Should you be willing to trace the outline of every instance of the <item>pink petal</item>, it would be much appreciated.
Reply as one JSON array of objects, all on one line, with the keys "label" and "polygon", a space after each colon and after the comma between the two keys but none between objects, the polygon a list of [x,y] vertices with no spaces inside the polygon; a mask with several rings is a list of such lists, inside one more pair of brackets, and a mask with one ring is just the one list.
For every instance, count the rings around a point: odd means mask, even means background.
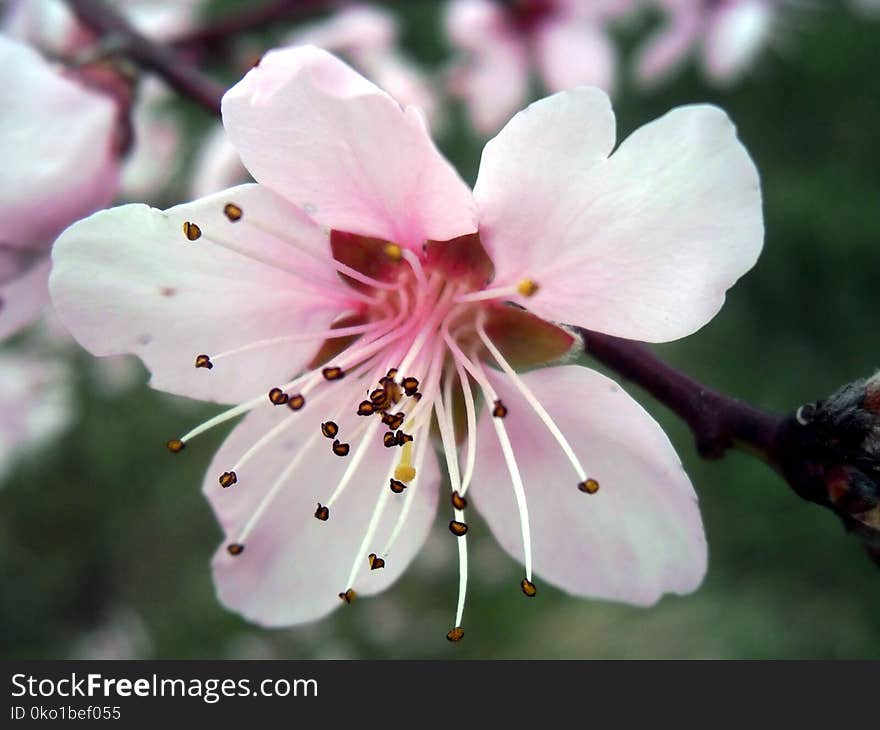
[{"label": "pink petal", "polygon": [[722,306],[726,290],[754,264],[762,247],[763,227],[758,173],[726,113],[713,106],[680,107],[633,133],[608,160],[603,159],[613,143],[613,117],[606,97],[596,89],[579,89],[542,100],[518,115],[485,149],[475,192],[481,211],[481,237],[496,266],[496,284],[512,284],[528,277],[540,285],[536,295],[521,302],[537,315],[632,339],[666,342],[692,333],[711,319]]},{"label": "pink petal", "polygon": [[59,75],[43,58],[29,47],[0,36],[0,67],[6,72],[0,87],[0,159],[0,242],[13,247],[47,249],[55,237],[70,223],[109,203],[117,190],[119,163],[113,148],[116,119],[115,105],[111,100]]},{"label": "pink petal", "polygon": [[575,18],[564,17],[542,24],[535,39],[537,59],[545,84],[550,91],[560,91],[583,85],[597,86],[609,92],[613,89],[615,78],[615,52],[612,44],[598,23],[587,21],[578,22]]},{"label": "pink petal", "polygon": [[313,45],[333,53],[341,53],[350,58],[357,64],[377,53],[388,53],[397,39],[397,24],[393,14],[384,9],[367,5],[356,4],[341,8],[326,18],[301,26],[286,39],[290,45]]},{"label": "pink petal", "polygon": [[[16,275],[0,279],[0,341],[36,320],[44,310],[49,301],[49,296],[47,284],[51,265],[47,255],[30,263]],[[0,251],[0,262],[5,257]],[[12,255],[9,251],[6,256]]]},{"label": "pink petal", "polygon": [[709,18],[705,42],[705,52],[704,63],[705,69],[710,78],[719,83],[733,83],[747,70],[770,39],[775,12],[770,3],[765,0],[743,0],[739,2],[723,6],[713,12]]},{"label": "pink petal", "polygon": [[422,116],[413,106],[402,110],[396,101],[334,57],[312,46],[289,48],[271,52],[223,97],[223,121],[248,170],[259,180],[308,212],[316,221],[328,227],[390,240],[418,250],[425,239],[447,240],[476,230],[475,204],[466,185],[433,144]]},{"label": "pink petal", "polygon": [[[666,592],[685,594],[697,589],[706,571],[707,551],[697,498],[673,448],[657,423],[612,380],[581,366],[564,366],[529,372],[522,377],[567,438],[589,476],[599,481],[599,492],[589,495],[578,490],[578,476],[551,435],[510,381],[503,374],[490,370],[490,378],[509,411],[504,421],[523,477],[529,513],[535,574],[541,578],[573,594],[643,605],[652,605]],[[489,410],[485,409],[478,427],[478,455],[470,497],[502,546],[521,562],[523,555],[519,516],[504,460],[498,447]]]},{"label": "pink petal", "polygon": [[[330,511],[329,519],[322,522],[314,517],[318,502],[327,503],[361,440],[353,440],[350,454],[343,459],[331,453],[331,442],[319,433],[320,422],[332,417],[339,425],[341,438],[359,425],[353,406],[361,396],[359,384],[346,381],[326,387],[342,388],[337,397],[311,408],[308,398],[304,410],[292,415],[287,408],[266,407],[249,415],[229,436],[213,460],[203,487],[226,534],[213,559],[214,577],[220,601],[249,620],[267,626],[281,626],[313,621],[342,605],[338,594],[352,587],[361,596],[386,590],[402,573],[426,539],[436,511],[440,478],[436,459],[430,447],[418,476],[403,494],[389,493],[389,474],[400,452],[384,448],[377,433],[355,476]],[[383,490],[389,494],[376,534],[366,550],[382,554],[410,491],[414,490],[409,515],[382,569],[370,570],[365,553],[354,586],[346,584],[379,497]],[[243,528],[285,469],[317,433],[317,441],[289,475],[243,543],[244,552],[234,557],[227,553],[227,544],[239,541]],[[217,478],[231,467],[254,442],[284,418],[293,418],[290,427],[236,472],[238,484],[224,490]],[[342,418],[334,414],[336,410],[351,404]]]},{"label": "pink petal", "polygon": [[[323,332],[346,307],[339,299],[318,293],[306,282],[326,282],[329,289],[346,293],[330,266],[328,237],[297,209],[259,185],[245,185],[162,212],[142,205],[128,205],[99,213],[67,229],[55,244],[51,291],[60,319],[82,345],[96,355],[137,354],[152,373],[151,386],[161,390],[217,402],[239,402],[286,381],[313,356],[321,342],[315,340],[275,345],[235,355],[216,363],[211,371],[193,367],[198,354],[216,355],[266,338]],[[303,273],[303,278],[213,244],[212,237],[241,246],[247,252]],[[293,246],[256,228],[255,222],[279,232],[319,259],[307,258]],[[242,220],[232,224],[222,212],[229,201],[243,208]],[[184,220],[196,223],[204,235],[190,243],[182,231]]]}]

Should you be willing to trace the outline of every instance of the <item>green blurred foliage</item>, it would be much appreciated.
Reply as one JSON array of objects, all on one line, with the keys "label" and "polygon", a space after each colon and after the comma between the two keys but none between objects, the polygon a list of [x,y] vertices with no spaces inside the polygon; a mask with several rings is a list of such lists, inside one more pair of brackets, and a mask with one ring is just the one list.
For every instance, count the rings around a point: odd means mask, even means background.
[{"label": "green blurred foliage", "polygon": [[[454,542],[440,525],[407,575],[386,595],[361,601],[316,624],[289,630],[262,631],[223,609],[215,599],[208,562],[221,534],[199,490],[204,469],[225,434],[212,433],[175,458],[164,451],[164,440],[215,411],[140,386],[109,396],[101,387],[92,358],[82,352],[75,357],[79,411],[67,434],[39,457],[19,463],[0,493],[0,652],[5,657],[132,656],[194,658],[408,657],[587,658],[613,657],[824,658],[880,658],[880,573],[829,513],[795,498],[779,478],[758,462],[738,453],[711,464],[697,458],[687,430],[663,408],[629,387],[670,432],[700,495],[710,548],[710,573],[695,595],[665,598],[655,609],[640,609],[572,598],[543,585],[538,600],[524,601],[519,591],[520,569],[495,545],[482,522],[472,523],[470,593],[463,642],[451,646],[445,639],[456,601],[457,565]],[[880,362],[877,316],[880,306],[880,23],[857,18],[835,3],[833,11],[796,10],[779,32],[783,56],[769,50],[746,80],[728,93],[706,87],[693,67],[656,93],[624,88],[615,100],[621,138],[675,105],[710,101],[728,110],[763,176],[767,245],[758,266],[733,289],[721,314],[697,335],[659,349],[673,363],[712,386],[771,409],[788,410],[871,372]],[[394,3],[405,25],[403,40],[408,51],[438,72],[448,60],[435,2]],[[474,180],[482,142],[470,135],[458,109],[440,144],[468,180]],[[619,33],[622,46],[628,49],[653,20],[647,18]],[[204,129],[209,121],[183,104],[179,111],[193,130]]]}]

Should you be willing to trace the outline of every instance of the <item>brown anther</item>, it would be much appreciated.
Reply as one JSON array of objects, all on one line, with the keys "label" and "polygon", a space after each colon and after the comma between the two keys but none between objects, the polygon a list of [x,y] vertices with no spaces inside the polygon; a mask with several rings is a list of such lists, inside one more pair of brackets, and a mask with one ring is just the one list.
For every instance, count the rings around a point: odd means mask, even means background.
[{"label": "brown anther", "polygon": [[592,478],[590,478],[578,484],[578,489],[583,492],[589,494],[595,494],[599,490],[600,486],[598,481]]},{"label": "brown anther", "polygon": [[373,404],[381,409],[386,404],[388,400],[388,396],[385,390],[381,388],[372,391],[369,395],[369,399]]},{"label": "brown anther", "polygon": [[396,442],[399,446],[403,446],[405,443],[413,441],[413,436],[402,431],[397,431],[396,436]]},{"label": "brown anther", "polygon": [[418,390],[419,382],[416,378],[412,377],[407,377],[403,379],[401,384],[404,389],[405,394],[408,396],[414,396]]},{"label": "brown anther", "polygon": [[368,416],[374,414],[376,409],[371,401],[365,400],[360,403],[357,411],[357,415],[362,416]]},{"label": "brown anther", "polygon": [[237,483],[237,474],[233,471],[227,471],[222,474],[219,478],[219,483],[223,488],[227,488]]},{"label": "brown anther", "polygon": [[302,394],[297,394],[290,397],[287,404],[290,409],[294,411],[297,411],[303,408],[305,404],[305,398]]},{"label": "brown anther", "polygon": [[281,389],[277,387],[270,389],[268,397],[272,404],[278,406],[287,404],[289,401],[289,396]]},{"label": "brown anther", "polygon": [[317,519],[323,521],[327,521],[329,517],[329,507],[325,506],[318,503],[317,508],[314,515]]},{"label": "brown anther", "polygon": [[402,425],[405,419],[405,413],[399,412],[395,414],[384,413],[382,417],[382,423],[387,426],[388,426],[391,431],[399,429]]},{"label": "brown anther", "polygon": [[228,553],[232,556],[238,556],[242,554],[244,550],[244,545],[239,543],[230,543],[226,548]]},{"label": "brown anther", "polygon": [[453,535],[457,537],[461,537],[465,535],[468,531],[468,527],[465,523],[454,520],[449,522],[449,528]]},{"label": "brown anther", "polygon": [[333,367],[327,367],[322,370],[322,374],[325,379],[329,381],[339,380],[345,377],[345,372],[341,367],[335,366]]},{"label": "brown anther", "polygon": [[383,445],[387,448],[391,448],[397,445],[396,433],[390,431],[383,434]]},{"label": "brown anther", "polygon": [[453,491],[451,497],[451,503],[454,508],[455,509],[460,511],[465,509],[468,504],[466,499],[460,495],[458,491]]},{"label": "brown anther", "polygon": [[494,407],[492,413],[493,416],[497,418],[505,418],[508,413],[508,410],[501,400],[496,400],[494,403]]},{"label": "brown anther", "polygon": [[342,443],[338,440],[334,440],[332,447],[333,453],[338,456],[343,457],[347,456],[350,450],[350,444],[346,443]]},{"label": "brown anther", "polygon": [[390,368],[386,375],[387,378],[394,379],[398,373],[398,370],[395,368]]},{"label": "brown anther", "polygon": [[195,362],[195,367],[198,368],[213,369],[213,364],[211,361],[209,356],[205,354],[201,354],[196,357]]},{"label": "brown anther", "polygon": [[533,583],[527,579],[523,579],[521,582],[521,589],[524,594],[528,597],[533,597],[537,594],[537,589],[534,583]]},{"label": "brown anther", "polygon": [[417,402],[421,400],[422,398],[422,394],[421,392],[417,392],[411,397]]},{"label": "brown anther", "polygon": [[334,439],[337,435],[339,431],[338,425],[332,421],[329,421],[321,423],[321,431],[324,436],[329,439]]},{"label": "brown anther", "polygon": [[230,222],[237,222],[242,218],[243,214],[241,207],[232,203],[227,203],[223,209],[224,214]]},{"label": "brown anther", "polygon": [[202,233],[199,226],[189,221],[185,221],[183,224],[183,230],[184,234],[189,241],[196,241],[201,237]]},{"label": "brown anther", "polygon": [[350,604],[354,601],[357,595],[353,589],[347,589],[346,591],[338,594],[340,599],[344,601],[345,603]]},{"label": "brown anther", "polygon": [[385,567],[385,559],[377,557],[376,553],[371,553],[368,557],[369,564],[371,570],[376,570],[381,569]]},{"label": "brown anther", "polygon": [[398,494],[402,493],[406,489],[407,485],[401,481],[400,481],[391,477],[390,482],[390,488],[393,493]]},{"label": "brown anther", "polygon": [[170,452],[174,453],[178,453],[185,448],[185,443],[179,439],[172,439],[166,442],[166,447]]},{"label": "brown anther", "polygon": [[448,641],[453,642],[457,642],[461,640],[464,636],[464,632],[463,628],[459,626],[454,628],[447,633],[446,637]]}]

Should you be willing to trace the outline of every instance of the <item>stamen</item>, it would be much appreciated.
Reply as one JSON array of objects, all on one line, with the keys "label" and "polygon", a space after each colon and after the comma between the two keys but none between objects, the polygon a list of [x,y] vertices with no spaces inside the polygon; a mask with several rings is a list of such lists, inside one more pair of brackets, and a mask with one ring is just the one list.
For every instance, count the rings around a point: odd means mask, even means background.
[{"label": "stamen", "polygon": [[534,583],[527,579],[523,579],[521,582],[521,589],[524,594],[528,597],[536,597],[537,589]]},{"label": "stamen", "polygon": [[276,406],[288,404],[289,397],[281,388],[275,387],[269,391],[268,396],[270,402]]},{"label": "stamen", "polygon": [[484,327],[484,318],[480,317],[477,322],[477,332],[484,345],[504,372],[511,380],[525,399],[553,436],[572,465],[580,482],[585,482],[587,478],[586,473],[570,444],[552,418],[528,387],[513,369],[486,333]]},{"label": "stamen", "polygon": [[467,506],[467,500],[463,498],[457,490],[454,490],[451,495],[451,503],[454,509],[458,511],[464,510]]},{"label": "stamen", "polygon": [[387,243],[383,248],[383,252],[390,260],[397,262],[401,260],[403,255],[403,250],[398,244],[392,243]]},{"label": "stamen", "polygon": [[578,489],[583,492],[589,494],[595,494],[599,490],[600,486],[598,481],[592,478],[590,478],[584,481],[583,481],[578,484]]},{"label": "stamen", "polygon": [[379,420],[372,420],[367,428],[367,432],[355,450],[354,454],[340,480],[331,496],[326,503],[328,507],[331,507],[342,493],[356,472],[361,462],[365,456],[373,436],[379,424]]},{"label": "stamen", "polygon": [[338,456],[343,457],[347,456],[350,450],[350,445],[347,443],[342,443],[338,440],[334,440],[332,447],[333,453]]},{"label": "stamen", "polygon": [[183,440],[179,439],[171,439],[166,442],[166,448],[172,453],[178,453],[185,448],[185,444]]},{"label": "stamen", "polygon": [[245,548],[244,544],[238,543],[232,543],[226,546],[227,551],[231,556],[236,557],[242,554]]},{"label": "stamen", "polygon": [[209,356],[205,354],[201,354],[196,357],[195,362],[195,367],[198,368],[213,369],[213,364]]},{"label": "stamen", "polygon": [[402,256],[410,266],[414,273],[419,286],[423,289],[428,289],[428,282],[426,277],[419,257],[413,252],[408,249],[404,249],[402,252]]},{"label": "stamen", "polygon": [[394,414],[384,413],[381,419],[382,423],[387,426],[392,431],[399,429],[403,424],[405,417],[405,413],[401,412]]},{"label": "stamen", "polygon": [[287,406],[293,411],[297,411],[303,408],[305,404],[305,397],[301,394],[297,394],[290,397]]},{"label": "stamen", "polygon": [[462,537],[467,534],[468,528],[467,524],[462,521],[452,520],[449,524],[449,528],[453,535],[457,537]]},{"label": "stamen", "polygon": [[413,396],[417,392],[419,385],[419,380],[413,377],[407,377],[403,379],[401,384],[404,389],[405,394],[408,396]]},{"label": "stamen", "polygon": [[318,520],[323,521],[327,521],[329,518],[329,509],[325,506],[318,502],[317,508],[314,515]]},{"label": "stamen", "polygon": [[520,281],[517,285],[516,289],[519,294],[524,297],[532,297],[539,289],[539,285],[531,279],[526,278]]},{"label": "stamen", "polygon": [[492,415],[496,418],[505,418],[508,412],[508,410],[501,400],[496,400],[494,404]]},{"label": "stamen", "polygon": [[222,474],[219,478],[219,483],[223,488],[227,488],[237,483],[237,475],[235,471],[227,471]]},{"label": "stamen", "polygon": [[332,367],[326,367],[322,369],[322,374],[325,380],[330,381],[342,380],[345,376],[345,371],[340,367],[334,366]]},{"label": "stamen", "polygon": [[372,402],[365,400],[360,403],[358,407],[357,414],[359,416],[369,416],[374,414],[376,410]]},{"label": "stamen", "polygon": [[349,588],[345,591],[338,594],[339,598],[347,604],[351,604],[355,600],[357,595],[355,591]]},{"label": "stamen", "polygon": [[227,203],[223,209],[224,214],[230,222],[237,222],[242,218],[243,212],[240,206],[233,203]]},{"label": "stamen", "polygon": [[321,432],[326,438],[330,439],[334,439],[337,435],[339,431],[338,425],[332,421],[327,421],[320,424]]},{"label": "stamen", "polygon": [[389,480],[390,484],[390,488],[393,493],[399,494],[403,492],[407,487],[407,485],[401,481],[392,478]]},{"label": "stamen", "polygon": [[[407,490],[402,507],[391,535],[388,540],[382,554],[387,558],[391,551],[409,515],[416,494],[419,488],[420,481],[416,481],[411,485],[403,484],[403,488]],[[415,470],[421,470],[428,447],[429,443],[429,439],[421,439],[415,458]],[[393,482],[398,480],[391,480],[391,491],[397,494]]]},{"label": "stamen", "polygon": [[[467,431],[467,446],[465,466],[460,492],[462,499],[466,493],[472,480],[475,465],[477,430],[476,419],[476,407],[467,374],[459,361],[453,357],[456,370],[464,397],[466,413]],[[451,402],[451,378],[447,378],[448,390],[444,395],[447,402]]]},{"label": "stamen", "polygon": [[457,626],[449,631],[446,636],[447,640],[451,642],[457,642],[461,640],[464,635],[464,631],[461,626]]},{"label": "stamen", "polygon": [[200,227],[194,223],[189,221],[185,221],[182,228],[185,236],[189,241],[193,242],[199,239],[202,235]]},{"label": "stamen", "polygon": [[368,557],[369,566],[371,570],[376,570],[381,569],[385,567],[385,559],[378,557],[375,553],[371,553]]},{"label": "stamen", "polygon": [[396,441],[397,445],[402,446],[408,443],[413,441],[413,436],[405,433],[401,430],[396,432]]}]

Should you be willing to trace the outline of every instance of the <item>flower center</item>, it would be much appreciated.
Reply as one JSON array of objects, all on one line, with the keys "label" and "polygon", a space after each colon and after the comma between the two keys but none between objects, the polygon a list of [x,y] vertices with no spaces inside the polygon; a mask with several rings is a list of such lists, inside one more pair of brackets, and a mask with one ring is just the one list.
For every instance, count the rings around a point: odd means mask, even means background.
[{"label": "flower center", "polygon": [[[572,351],[576,339],[564,329],[505,302],[515,295],[530,297],[539,290],[538,282],[527,278],[514,285],[487,288],[494,270],[477,233],[442,242],[428,241],[418,253],[391,242],[339,231],[330,232],[331,264],[341,279],[335,283],[316,283],[289,262],[273,261],[192,220],[183,224],[184,240],[218,246],[301,277],[308,292],[340,303],[340,314],[329,330],[270,338],[216,354],[197,353],[194,367],[210,371],[239,354],[293,342],[314,343],[316,354],[305,371],[218,415],[168,443],[169,451],[180,452],[193,437],[256,408],[278,408],[282,417],[218,477],[220,488],[228,490],[239,483],[239,473],[299,418],[314,418],[314,428],[291,462],[268,489],[251,516],[226,547],[230,557],[242,556],[249,535],[302,461],[323,447],[348,463],[331,490],[316,495],[314,517],[322,522],[332,520],[339,500],[354,479],[370,449],[384,448],[391,454],[386,483],[373,510],[340,598],[349,604],[356,597],[354,586],[362,569],[382,570],[408,517],[432,434],[442,445],[452,490],[453,517],[448,528],[458,539],[461,578],[455,626],[448,639],[459,640],[467,579],[467,524],[464,515],[476,458],[477,412],[480,401],[490,410],[499,446],[508,469],[522,527],[525,573],[521,588],[526,597],[534,596],[529,518],[523,482],[505,425],[510,408],[499,396],[482,362],[496,365],[554,437],[577,477],[577,487],[586,494],[596,493],[599,483],[588,477],[568,441],[514,369],[555,361]],[[232,202],[222,209],[229,226],[248,226],[285,242],[302,254],[312,256]],[[381,551],[373,544],[387,503],[392,497],[404,500],[389,538]],[[465,442],[464,470],[460,470],[458,443]]]}]

